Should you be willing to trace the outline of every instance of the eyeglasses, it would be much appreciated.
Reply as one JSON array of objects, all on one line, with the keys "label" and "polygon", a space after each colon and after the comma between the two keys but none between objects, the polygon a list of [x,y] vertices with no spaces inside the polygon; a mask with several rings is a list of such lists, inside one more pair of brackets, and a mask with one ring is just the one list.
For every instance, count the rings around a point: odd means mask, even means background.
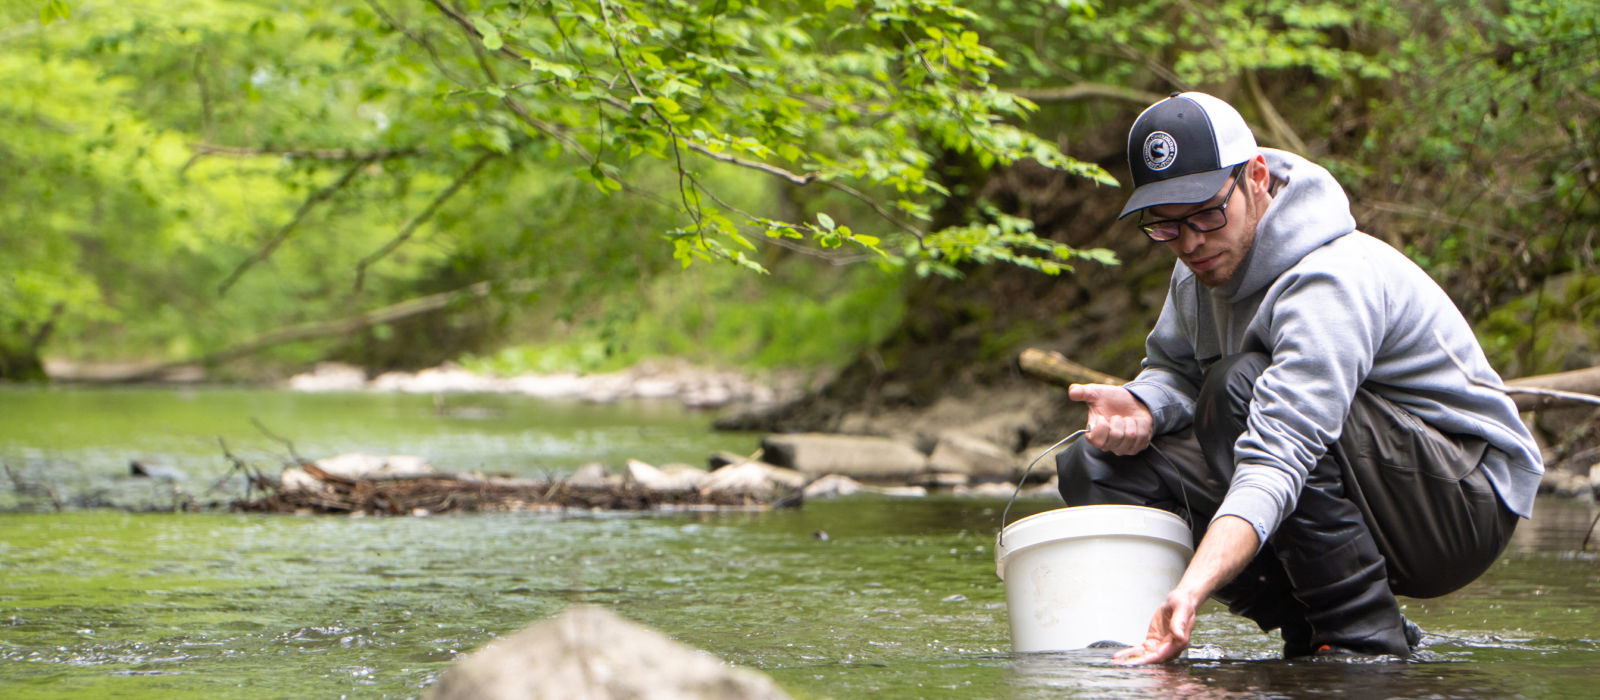
[{"label": "eyeglasses", "polygon": [[1180,234],[1180,225],[1187,225],[1197,233],[1206,233],[1219,229],[1227,224],[1226,209],[1239,182],[1242,169],[1245,164],[1241,164],[1233,169],[1232,182],[1220,205],[1201,210],[1182,218],[1147,222],[1143,221],[1143,211],[1138,226],[1151,240],[1158,242],[1167,242],[1177,239]]}]

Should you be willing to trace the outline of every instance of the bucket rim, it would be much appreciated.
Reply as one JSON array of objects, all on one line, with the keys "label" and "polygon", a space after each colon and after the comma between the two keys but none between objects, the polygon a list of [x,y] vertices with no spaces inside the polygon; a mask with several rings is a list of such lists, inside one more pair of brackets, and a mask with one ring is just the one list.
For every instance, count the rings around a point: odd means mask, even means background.
[{"label": "bucket rim", "polygon": [[1153,507],[1117,504],[1103,504],[1101,505],[1069,506],[1040,512],[1017,520],[1001,530],[1001,536],[1007,533],[1018,529],[1025,524],[1033,524],[1033,521],[1040,521],[1062,517],[1075,517],[1091,512],[1122,512],[1142,514],[1148,517],[1161,517],[1182,525],[1186,529],[1190,529],[1188,523],[1175,514],[1169,511]]},{"label": "bucket rim", "polygon": [[[1152,539],[1179,546],[1192,556],[1194,549],[1193,533],[1187,523],[1171,512],[1151,507],[1126,505],[1093,505],[1053,509],[1018,520],[997,533],[995,556],[997,571],[1003,579],[1004,561],[1011,555],[1042,544],[1097,537],[1118,536]],[[1064,535],[1039,527],[1049,521],[1070,518],[1082,522],[1081,531]],[[1095,519],[1096,515],[1111,516]]]}]

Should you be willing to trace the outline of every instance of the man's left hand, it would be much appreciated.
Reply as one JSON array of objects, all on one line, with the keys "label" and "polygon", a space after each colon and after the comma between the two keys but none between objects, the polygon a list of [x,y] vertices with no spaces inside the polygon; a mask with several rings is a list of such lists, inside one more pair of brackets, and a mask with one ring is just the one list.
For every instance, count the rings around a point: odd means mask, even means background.
[{"label": "man's left hand", "polygon": [[1113,657],[1114,662],[1128,664],[1159,664],[1175,659],[1189,646],[1199,605],[1205,598],[1195,598],[1193,594],[1180,588],[1171,593],[1152,619],[1147,638],[1142,644],[1119,651]]},{"label": "man's left hand", "polygon": [[1189,645],[1195,622],[1197,609],[1216,589],[1231,580],[1246,566],[1258,549],[1259,539],[1252,525],[1238,516],[1229,515],[1218,518],[1211,523],[1194,556],[1177,587],[1171,592],[1153,617],[1146,640],[1141,644],[1121,651],[1114,655],[1115,663],[1148,664],[1163,663],[1177,658]]}]

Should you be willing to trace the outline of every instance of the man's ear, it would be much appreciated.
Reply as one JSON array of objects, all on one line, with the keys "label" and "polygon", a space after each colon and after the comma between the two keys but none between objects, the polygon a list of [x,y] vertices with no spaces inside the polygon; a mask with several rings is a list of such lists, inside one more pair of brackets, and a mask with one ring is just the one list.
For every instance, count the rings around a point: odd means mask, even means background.
[{"label": "man's ear", "polygon": [[1271,175],[1263,155],[1257,154],[1249,166],[1247,176],[1254,194],[1259,195],[1267,192],[1270,185]]}]

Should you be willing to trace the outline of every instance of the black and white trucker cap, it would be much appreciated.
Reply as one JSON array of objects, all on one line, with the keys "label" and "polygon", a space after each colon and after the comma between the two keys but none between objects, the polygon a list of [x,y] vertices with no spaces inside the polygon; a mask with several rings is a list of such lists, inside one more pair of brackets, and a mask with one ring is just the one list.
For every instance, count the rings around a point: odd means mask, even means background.
[{"label": "black and white trucker cap", "polygon": [[1226,183],[1231,168],[1255,157],[1258,151],[1252,132],[1236,110],[1220,99],[1201,92],[1176,93],[1146,109],[1139,117],[1130,131],[1127,152],[1135,188],[1119,219],[1145,208],[1170,204],[1189,204],[1206,201],[1217,194]]}]

